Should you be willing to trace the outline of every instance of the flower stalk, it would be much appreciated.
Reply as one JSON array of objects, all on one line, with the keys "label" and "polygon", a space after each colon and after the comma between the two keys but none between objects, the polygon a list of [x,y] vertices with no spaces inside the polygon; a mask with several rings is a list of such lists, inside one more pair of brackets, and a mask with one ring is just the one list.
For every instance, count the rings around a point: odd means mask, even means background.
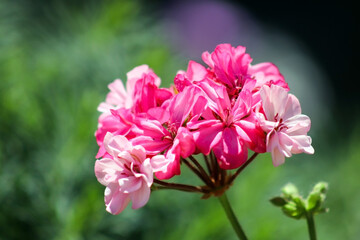
[{"label": "flower stalk", "polygon": [[309,235],[309,239],[311,240],[315,240],[317,239],[316,235],[316,231],[314,219],[313,214],[309,213],[311,214],[307,214],[306,217],[308,229]]},{"label": "flower stalk", "polygon": [[241,226],[233,211],[229,202],[226,194],[225,193],[218,197],[218,198],[231,224],[237,235],[240,240],[247,240],[247,238],[244,231]]}]

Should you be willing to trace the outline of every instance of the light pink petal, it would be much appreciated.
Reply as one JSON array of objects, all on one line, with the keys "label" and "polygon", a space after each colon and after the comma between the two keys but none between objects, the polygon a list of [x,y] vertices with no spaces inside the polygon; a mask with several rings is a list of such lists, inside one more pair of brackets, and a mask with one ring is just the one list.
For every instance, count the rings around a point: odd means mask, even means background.
[{"label": "light pink petal", "polygon": [[267,85],[269,86],[273,84],[280,86],[289,91],[289,88],[287,83],[286,83],[284,78],[277,67],[277,66],[272,63],[268,62],[264,62],[264,63],[257,64],[249,67],[248,72],[248,74],[254,77],[257,81],[256,87],[260,87],[266,84]]},{"label": "light pink petal", "polygon": [[120,161],[122,165],[126,165],[128,166],[132,163],[136,161],[133,156],[130,152],[131,151],[122,151],[120,152],[119,152],[116,159],[118,159]]},{"label": "light pink petal", "polygon": [[142,207],[148,202],[150,195],[150,187],[143,183],[140,189],[137,191],[130,194],[130,197],[132,201],[132,209],[137,209]]},{"label": "light pink petal", "polygon": [[[270,87],[269,87],[265,85],[261,88],[260,93],[263,104],[263,107],[267,120],[276,121],[283,117],[284,112],[285,108],[285,103],[286,105],[288,95],[286,90],[278,86],[274,85]],[[277,119],[274,119],[276,115]]]},{"label": "light pink petal", "polygon": [[159,179],[163,180],[164,179],[169,179],[176,175],[179,175],[180,173],[180,150],[178,141],[174,141],[174,143],[172,147],[167,151],[165,155],[166,161],[170,162],[169,163],[165,171],[159,171],[155,173],[155,176]]},{"label": "light pink petal", "polygon": [[118,181],[120,187],[120,191],[124,193],[131,193],[138,190],[141,187],[142,183],[142,179],[134,176],[127,176],[129,177],[120,178]]},{"label": "light pink petal", "polygon": [[110,88],[110,93],[107,94],[106,101],[107,103],[118,107],[125,107],[125,102],[127,97],[127,93],[124,88],[124,86],[121,80],[120,79],[116,79],[115,81],[108,85],[109,90]]},{"label": "light pink petal", "polygon": [[112,133],[108,132],[105,136],[104,140],[104,144],[106,151],[110,154],[116,158],[121,151],[125,151],[132,148],[132,146],[126,138],[126,137],[120,135],[114,136]]},{"label": "light pink petal", "polygon": [[293,144],[293,140],[286,134],[282,132],[277,132],[279,144],[279,149],[283,154],[286,157],[291,157],[291,151]]},{"label": "light pink petal", "polygon": [[311,141],[311,137],[304,135],[301,135],[297,136],[292,136],[291,139],[293,140],[294,144],[292,149],[291,152],[295,154],[301,153],[303,152],[309,154],[314,154],[314,149],[311,145],[312,139]]},{"label": "light pink petal", "polygon": [[95,163],[94,171],[98,181],[103,185],[106,186],[110,183],[115,181],[117,178],[120,172],[124,171],[123,170],[122,166],[119,165],[119,163],[109,158],[103,158],[105,159],[97,160]]},{"label": "light pink petal", "polygon": [[105,190],[105,200],[106,210],[110,213],[115,215],[120,213],[125,209],[128,204],[130,200],[129,196],[130,195],[119,192],[117,188],[119,188],[114,184],[110,186],[108,186]]},{"label": "light pink petal", "polygon": [[288,97],[284,111],[283,117],[283,120],[286,120],[296,115],[300,115],[301,113],[301,107],[298,99],[293,95],[292,94],[288,94]]},{"label": "light pink petal", "polygon": [[292,117],[286,120],[284,123],[285,124],[287,128],[285,131],[287,134],[292,136],[295,135],[306,135],[309,130],[310,130],[311,124],[310,118],[308,116],[300,114]]},{"label": "light pink petal", "polygon": [[[144,183],[150,188],[153,182],[153,171],[151,163],[149,158],[147,158],[142,164],[140,167],[140,171],[142,175],[141,176],[143,180]],[[140,175],[134,173],[134,174],[136,177],[140,177]]]},{"label": "light pink petal", "polygon": [[276,167],[284,163],[285,161],[285,156],[281,153],[277,147],[276,147],[271,151],[272,161],[274,166]]},{"label": "light pink petal", "polygon": [[143,74],[148,72],[149,71],[149,67],[146,65],[141,65],[137,67],[136,67],[127,73],[127,82],[126,87],[129,95],[132,96],[136,82],[140,79],[142,78]]},{"label": "light pink petal", "polygon": [[154,172],[165,171],[166,171],[167,167],[169,163],[169,160],[164,157],[166,156],[162,155],[157,155],[153,157],[152,157],[150,162],[151,164],[151,166]]},{"label": "light pink petal", "polygon": [[130,154],[131,154],[133,159],[134,159],[139,163],[141,164],[146,158],[146,152],[143,146],[139,145],[135,145],[131,151]]}]

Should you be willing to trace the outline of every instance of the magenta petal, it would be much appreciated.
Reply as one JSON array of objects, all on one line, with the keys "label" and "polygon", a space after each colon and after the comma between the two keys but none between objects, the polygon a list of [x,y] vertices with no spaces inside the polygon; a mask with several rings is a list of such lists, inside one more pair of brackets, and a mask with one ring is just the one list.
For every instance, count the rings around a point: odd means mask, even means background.
[{"label": "magenta petal", "polygon": [[[221,140],[223,128],[223,124],[221,122],[217,121],[208,121],[214,124],[201,128],[196,131],[193,132],[194,139],[197,147],[203,154],[208,155],[213,147]],[[204,126],[206,121],[204,121]]]},{"label": "magenta petal", "polygon": [[169,112],[165,109],[161,107],[155,107],[157,108],[152,108],[148,110],[147,114],[152,118],[157,120],[162,124],[168,121],[170,116]]},{"label": "magenta petal", "polygon": [[200,64],[196,62],[191,60],[192,61],[189,61],[187,72],[187,76],[190,80],[191,81],[199,81],[204,80],[207,74],[207,71],[205,67]]},{"label": "magenta petal", "polygon": [[186,158],[191,155],[195,152],[195,143],[193,137],[193,136],[189,130],[183,127],[180,127],[177,133],[176,140],[178,140],[179,141],[180,153],[183,158]]},{"label": "magenta petal", "polygon": [[247,159],[247,149],[244,144],[239,138],[235,130],[230,128],[225,128],[223,132],[221,141],[213,149],[214,153],[217,158],[219,165],[222,169],[233,169],[237,168],[243,164]]},{"label": "magenta petal", "polygon": [[141,145],[146,150],[147,154],[154,155],[164,151],[165,150],[172,145],[172,141],[171,139],[159,138],[154,138],[150,136],[139,136],[131,140],[132,144],[135,145]]}]

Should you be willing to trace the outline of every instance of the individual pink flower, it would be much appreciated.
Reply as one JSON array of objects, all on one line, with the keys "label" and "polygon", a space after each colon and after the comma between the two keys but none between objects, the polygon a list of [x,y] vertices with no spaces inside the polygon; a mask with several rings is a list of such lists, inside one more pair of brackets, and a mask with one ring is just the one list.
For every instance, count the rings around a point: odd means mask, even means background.
[{"label": "individual pink flower", "polygon": [[106,187],[105,192],[105,203],[107,211],[113,214],[118,214],[124,210],[129,202],[132,201],[132,208],[135,209],[142,207],[147,203],[150,195],[150,188],[153,182],[153,169],[149,158],[146,158],[146,154],[145,149],[141,146],[134,146],[123,136],[119,135],[115,136],[111,133],[107,133],[104,139],[104,145],[106,150],[110,157],[104,158],[95,162],[95,174],[99,182]]},{"label": "individual pink flower", "polygon": [[208,155],[212,149],[222,169],[234,169],[242,165],[248,158],[247,147],[257,152],[265,152],[265,135],[258,125],[255,115],[251,108],[251,93],[248,91],[242,91],[233,105],[224,86],[215,84],[209,85],[208,83],[202,82],[201,87],[207,97],[207,101],[208,110],[201,117],[205,119],[195,120],[188,123],[188,126],[192,131],[196,145],[203,154]]},{"label": "individual pink flower", "polygon": [[207,79],[208,74],[211,74],[205,67],[200,64],[196,62],[191,60],[192,61],[189,61],[188,67],[186,72],[182,71],[179,71],[176,76],[174,80],[174,83],[177,90],[179,92],[183,91],[184,88],[193,84],[197,85],[196,84]]},{"label": "individual pink flower", "polygon": [[219,81],[223,84],[228,88],[233,90],[241,88],[249,77],[247,73],[248,67],[252,60],[249,54],[245,53],[246,48],[242,46],[239,46],[235,48],[228,44],[219,44],[211,54],[209,52],[205,52],[201,55],[203,60],[214,72],[218,81]]},{"label": "individual pink flower", "polygon": [[182,92],[173,97],[167,104],[164,104],[163,108],[157,108],[153,109],[157,114],[151,113],[154,119],[144,118],[138,118],[136,124],[143,133],[131,140],[133,144],[140,145],[146,149],[148,155],[155,155],[162,152],[167,162],[166,167],[161,171],[156,172],[156,177],[160,179],[167,179],[180,174],[180,161],[181,157],[186,158],[195,152],[195,145],[192,134],[183,124],[192,117],[199,117],[205,105],[205,98],[200,95],[201,90],[194,86],[190,86],[185,88]]},{"label": "individual pink flower", "polygon": [[165,89],[159,88],[160,82],[160,78],[146,65],[140,65],[127,73],[127,89],[125,90],[121,80],[117,79],[113,83],[109,84],[110,93],[107,94],[106,102],[101,103],[98,108],[99,111],[103,112],[100,116],[98,122],[98,129],[95,134],[99,148],[97,156],[98,158],[103,156],[104,152],[103,140],[106,133],[110,132],[116,135],[119,134],[129,137],[128,133],[135,127],[134,122],[135,117],[140,114],[146,114],[149,109],[160,106],[173,95],[169,90]]},{"label": "individual pink flower", "polygon": [[[226,87],[229,96],[232,101],[235,101],[241,91],[248,89],[252,94],[253,107],[255,108],[260,99],[259,93],[258,92],[263,85],[270,85],[275,84],[289,90],[288,84],[285,82],[284,78],[275,65],[267,62],[254,65],[251,65],[252,59],[249,54],[245,53],[246,48],[242,46],[233,47],[229,44],[219,44],[212,53],[204,52],[202,56],[203,61],[209,66],[206,78],[216,82],[220,83]],[[200,76],[204,74],[202,70]]]},{"label": "individual pink flower", "polygon": [[268,86],[264,85],[260,91],[262,101],[262,105],[265,116],[261,117],[260,123],[263,130],[267,133],[266,140],[267,152],[271,152],[273,162],[274,166],[279,166],[285,162],[285,157],[290,157],[294,154],[302,153],[313,154],[314,150],[311,144],[311,137],[306,135],[310,129],[311,122],[308,116],[301,114],[301,109],[299,101],[294,95],[290,94],[282,87],[275,85]]},{"label": "individual pink flower", "polygon": [[134,104],[134,92],[136,91],[135,87],[138,81],[147,78],[151,78],[152,82],[151,83],[157,87],[159,86],[161,81],[159,77],[157,77],[153,71],[147,65],[143,65],[136,67],[129,72],[127,74],[126,91],[123,84],[121,80],[117,79],[113,82],[108,85],[110,92],[107,94],[106,101],[101,103],[98,107],[99,112],[106,112],[110,113],[110,109],[126,108],[127,109],[132,108]]},{"label": "individual pink flower", "polygon": [[283,76],[280,72],[277,66],[272,63],[268,62],[263,62],[265,63],[261,63],[254,65],[250,65],[247,72],[251,77],[256,79],[256,82],[255,89],[259,90],[263,85],[267,85],[269,86],[274,84],[282,87],[288,91],[289,91],[289,88]]}]

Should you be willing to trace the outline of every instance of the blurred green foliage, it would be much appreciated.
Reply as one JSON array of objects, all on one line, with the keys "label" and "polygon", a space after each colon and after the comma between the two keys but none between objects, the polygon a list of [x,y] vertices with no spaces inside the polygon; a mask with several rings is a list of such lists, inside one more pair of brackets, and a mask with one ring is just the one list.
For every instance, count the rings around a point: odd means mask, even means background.
[{"label": "blurred green foliage", "polygon": [[[148,64],[162,78],[164,86],[168,86],[178,70],[186,68],[187,60],[179,58],[167,43],[161,23],[150,14],[150,10],[140,1],[88,1],[76,5],[64,2],[17,1],[0,1],[0,239],[98,239],[197,239],[235,239],[235,235],[217,199],[201,200],[199,195],[170,191],[155,191],[145,207],[135,211],[129,207],[118,216],[112,216],[105,211],[103,200],[104,187],[96,181],[93,170],[97,146],[93,135],[97,125],[97,106],[106,96],[108,83],[119,77],[124,80],[126,72],[140,64]],[[358,204],[360,200],[360,193],[357,188],[360,159],[359,140],[356,135],[360,130],[354,130],[352,139],[332,147],[325,128],[322,136],[314,136],[314,146],[317,151],[314,156],[302,155],[289,159],[285,165],[274,169],[268,155],[261,156],[239,177],[229,192],[229,199],[247,234],[253,239],[292,239],[306,239],[307,233],[305,222],[289,221],[268,202],[286,182],[291,181],[306,190],[321,179],[330,183],[327,204],[331,211],[316,218],[319,239],[355,239],[360,236]],[[173,181],[192,182],[199,181],[184,169],[184,174]]]}]

